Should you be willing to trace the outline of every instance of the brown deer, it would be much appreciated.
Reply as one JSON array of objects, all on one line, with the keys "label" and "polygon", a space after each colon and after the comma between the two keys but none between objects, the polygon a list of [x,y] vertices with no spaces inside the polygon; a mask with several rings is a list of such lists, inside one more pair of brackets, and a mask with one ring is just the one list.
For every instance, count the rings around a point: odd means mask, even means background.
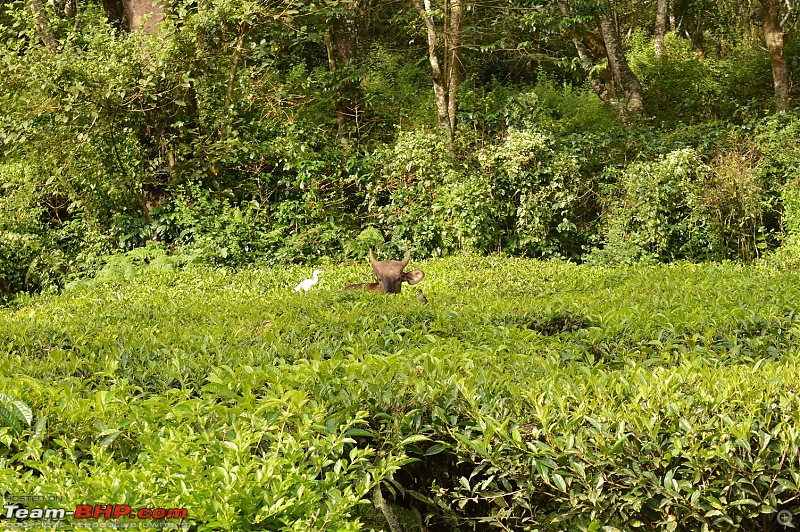
[{"label": "brown deer", "polygon": [[397,261],[393,260],[377,261],[373,255],[371,248],[368,254],[377,282],[371,283],[362,283],[350,285],[344,288],[344,290],[363,290],[380,292],[385,293],[400,293],[403,281],[413,285],[421,281],[425,276],[424,272],[417,270],[407,272],[403,271],[410,261],[410,251],[407,251],[403,261]]}]

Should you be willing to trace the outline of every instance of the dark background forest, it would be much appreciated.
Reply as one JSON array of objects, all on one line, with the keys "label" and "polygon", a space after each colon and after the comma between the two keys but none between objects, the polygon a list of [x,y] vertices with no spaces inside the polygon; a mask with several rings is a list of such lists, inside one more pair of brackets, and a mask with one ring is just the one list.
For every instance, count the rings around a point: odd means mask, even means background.
[{"label": "dark background forest", "polygon": [[412,250],[416,259],[466,251],[561,259],[596,264],[648,262],[769,259],[786,268],[798,264],[800,127],[792,96],[800,70],[800,49],[797,39],[798,6],[786,0],[483,0],[323,0],[319,2],[214,0],[153,2],[146,0],[21,0],[3,3],[0,23],[0,300],[20,291],[52,289],[97,270],[115,254],[130,253],[139,260],[201,261],[228,266],[316,261],[321,257],[363,257],[370,246]]}]

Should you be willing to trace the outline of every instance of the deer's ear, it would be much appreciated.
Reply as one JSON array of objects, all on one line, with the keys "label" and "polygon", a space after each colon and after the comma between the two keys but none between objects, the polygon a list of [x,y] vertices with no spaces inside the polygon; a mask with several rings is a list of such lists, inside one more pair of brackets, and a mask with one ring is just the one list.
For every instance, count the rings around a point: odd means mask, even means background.
[{"label": "deer's ear", "polygon": [[414,270],[404,274],[404,279],[408,284],[413,285],[418,283],[424,278],[425,274],[420,270]]}]

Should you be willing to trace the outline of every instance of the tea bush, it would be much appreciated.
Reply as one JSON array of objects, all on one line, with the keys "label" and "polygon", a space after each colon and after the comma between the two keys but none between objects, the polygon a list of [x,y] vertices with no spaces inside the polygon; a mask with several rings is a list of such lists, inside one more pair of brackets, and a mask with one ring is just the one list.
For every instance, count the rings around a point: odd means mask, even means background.
[{"label": "tea bush", "polygon": [[160,266],[156,250],[123,269],[110,268],[96,280],[69,285],[65,293],[24,300],[0,312],[0,487],[8,493],[59,494],[67,510],[74,504],[129,504],[135,507],[187,508],[190,530],[338,530],[387,529],[385,517],[373,505],[378,494],[409,529],[629,530],[639,528],[675,530],[765,530],[775,525],[777,511],[794,510],[800,478],[798,416],[798,274],[758,265],[676,263],[659,266],[594,267],[502,257],[462,256],[411,264],[428,274],[420,285],[431,303],[422,306],[409,288],[395,297],[341,290],[341,286],[370,279],[369,263],[324,264],[316,292],[297,294],[291,288],[310,273],[307,267],[209,269],[193,264]]}]

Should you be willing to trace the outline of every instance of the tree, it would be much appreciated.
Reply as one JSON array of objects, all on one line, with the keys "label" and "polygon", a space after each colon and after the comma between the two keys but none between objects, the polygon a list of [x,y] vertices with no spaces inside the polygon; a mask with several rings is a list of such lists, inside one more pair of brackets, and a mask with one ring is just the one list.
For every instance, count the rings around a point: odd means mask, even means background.
[{"label": "tree", "polygon": [[783,0],[759,0],[762,8],[758,14],[761,19],[765,39],[770,56],[775,96],[775,102],[779,112],[785,112],[790,106],[790,78],[784,46],[785,36],[783,25],[791,12],[792,8],[791,4],[786,0],[786,8]]},{"label": "tree", "polygon": [[337,137],[342,146],[348,146],[354,136],[358,137],[360,104],[361,97],[358,93],[358,84],[354,79],[352,72],[358,58],[362,29],[362,14],[363,2],[356,0],[349,0],[341,8],[335,7],[331,8],[333,12],[330,21],[330,26],[325,32],[324,37],[330,71],[334,74],[335,82],[335,108],[338,126]]},{"label": "tree", "polygon": [[[615,108],[624,124],[629,125],[644,113],[644,94],[640,82],[628,65],[617,25],[615,12],[610,0],[605,0],[595,3],[582,4],[579,9],[569,0],[558,0],[558,6],[564,18],[563,32],[573,41],[582,64],[589,76],[590,82],[595,92],[601,99]],[[608,65],[607,69],[598,68],[605,59]]]},{"label": "tree", "polygon": [[[428,57],[430,65],[439,125],[452,140],[457,127],[457,113],[458,109],[457,92],[463,69],[461,49],[464,6],[463,0],[444,0],[440,8],[434,8],[430,0],[411,0],[425,27],[428,46]],[[441,28],[437,30],[436,21],[440,17],[442,21]]]},{"label": "tree", "polygon": [[654,44],[655,54],[657,57],[661,57],[664,46],[664,39],[666,30],[668,7],[668,0],[657,0],[657,11],[654,32]]}]

